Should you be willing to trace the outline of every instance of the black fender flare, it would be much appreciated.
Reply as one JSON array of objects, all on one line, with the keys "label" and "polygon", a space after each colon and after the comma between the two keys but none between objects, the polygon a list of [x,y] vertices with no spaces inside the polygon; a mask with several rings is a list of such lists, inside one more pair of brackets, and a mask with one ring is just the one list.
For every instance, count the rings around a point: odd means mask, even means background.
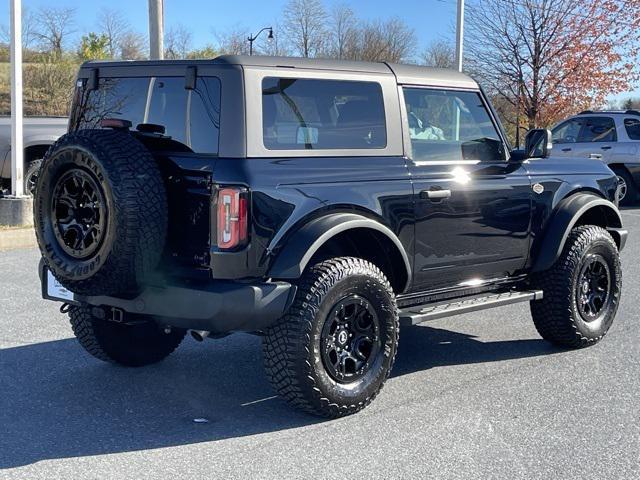
[{"label": "black fender flare", "polygon": [[607,211],[606,227],[618,244],[621,251],[624,246],[627,234],[626,230],[622,229],[622,219],[619,211],[615,204],[610,201],[590,193],[576,193],[562,200],[556,208],[556,212],[550,221],[545,234],[538,250],[538,256],[534,263],[532,271],[537,272],[549,269],[560,256],[570,233],[581,217],[591,209],[599,207],[603,208]]},{"label": "black fender flare", "polygon": [[407,275],[406,289],[411,282],[412,272],[410,260],[402,244],[393,231],[381,223],[361,215],[350,213],[333,213],[313,220],[303,226],[298,230],[285,242],[285,246],[277,257],[269,270],[268,277],[276,279],[296,279],[300,277],[315,253],[331,238],[345,231],[358,228],[367,228],[381,233],[391,240],[399,252],[403,260]]}]

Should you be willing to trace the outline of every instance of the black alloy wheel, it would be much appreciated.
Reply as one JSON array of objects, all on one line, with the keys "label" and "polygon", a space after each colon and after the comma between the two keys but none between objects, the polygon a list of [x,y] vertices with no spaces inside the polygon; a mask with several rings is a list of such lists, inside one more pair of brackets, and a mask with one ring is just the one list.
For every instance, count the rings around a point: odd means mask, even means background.
[{"label": "black alloy wheel", "polygon": [[61,175],[54,187],[51,205],[51,219],[54,233],[62,249],[73,258],[82,259],[90,257],[100,246],[104,238],[107,222],[107,212],[103,190],[92,173],[79,168],[74,168]]},{"label": "black alloy wheel", "polygon": [[334,307],[325,322],[321,336],[322,361],[329,375],[336,381],[340,383],[350,383],[363,377],[368,371],[380,353],[381,349],[380,329],[378,317],[370,302],[366,299],[357,295],[351,295],[339,301]]},{"label": "black alloy wheel", "polygon": [[292,405],[307,412],[324,417],[335,418],[355,413],[366,407],[378,394],[392,370],[398,345],[399,331],[399,314],[393,290],[387,278],[379,268],[367,260],[351,257],[337,257],[319,262],[306,269],[299,283],[294,302],[283,318],[267,330],[263,339],[263,348],[266,370],[274,389]]},{"label": "black alloy wheel", "polygon": [[591,322],[598,319],[607,304],[609,298],[611,287],[611,273],[606,261],[601,255],[595,254],[591,254],[585,259],[579,275],[579,279],[575,286],[577,290],[576,295],[578,310],[584,321]]}]

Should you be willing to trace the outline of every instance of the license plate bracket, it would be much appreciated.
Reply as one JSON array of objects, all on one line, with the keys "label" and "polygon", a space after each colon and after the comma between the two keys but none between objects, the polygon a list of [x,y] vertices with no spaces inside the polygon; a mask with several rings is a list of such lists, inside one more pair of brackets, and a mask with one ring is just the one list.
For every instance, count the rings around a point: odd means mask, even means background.
[{"label": "license plate bracket", "polygon": [[44,266],[43,270],[42,281],[42,297],[45,299],[77,305],[79,304],[75,294],[66,288],[56,279],[48,268]]}]

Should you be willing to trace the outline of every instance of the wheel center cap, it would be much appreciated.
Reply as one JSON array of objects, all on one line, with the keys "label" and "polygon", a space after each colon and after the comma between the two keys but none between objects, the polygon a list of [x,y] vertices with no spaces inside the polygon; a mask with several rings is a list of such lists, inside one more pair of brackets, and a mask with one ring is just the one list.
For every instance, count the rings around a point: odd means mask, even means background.
[{"label": "wheel center cap", "polygon": [[345,330],[341,330],[338,335],[337,338],[338,343],[342,344],[340,345],[344,345],[347,343],[348,339],[348,334]]},{"label": "wheel center cap", "polygon": [[589,282],[585,280],[582,285],[582,290],[584,294],[588,293],[590,286]]}]

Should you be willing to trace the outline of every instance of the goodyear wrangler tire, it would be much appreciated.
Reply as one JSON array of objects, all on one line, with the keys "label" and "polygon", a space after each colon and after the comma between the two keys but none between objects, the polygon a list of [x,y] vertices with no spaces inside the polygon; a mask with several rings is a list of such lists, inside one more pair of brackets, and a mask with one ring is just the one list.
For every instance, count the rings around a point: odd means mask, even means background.
[{"label": "goodyear wrangler tire", "polygon": [[156,162],[148,150],[128,133],[114,130],[83,130],[62,136],[49,150],[44,160],[37,183],[34,201],[34,217],[37,240],[47,266],[62,285],[74,292],[85,295],[110,295],[137,290],[159,261],[164,246],[167,227],[167,204],[165,187]]},{"label": "goodyear wrangler tire", "polygon": [[309,413],[331,418],[353,414],[368,405],[377,395],[390,373],[395,359],[399,333],[399,317],[394,294],[386,277],[376,266],[362,259],[349,257],[341,257],[321,262],[308,269],[303,276],[294,303],[284,318],[265,333],[263,348],[266,370],[274,389],[292,405]]},{"label": "goodyear wrangler tire", "polygon": [[595,344],[606,335],[612,324],[619,305],[622,285],[622,275],[618,249],[610,234],[603,228],[596,226],[580,226],[571,231],[560,257],[550,270],[537,274],[532,280],[535,287],[543,289],[544,295],[542,300],[531,302],[531,311],[535,326],[541,336],[552,343],[573,348],[580,348]]}]

